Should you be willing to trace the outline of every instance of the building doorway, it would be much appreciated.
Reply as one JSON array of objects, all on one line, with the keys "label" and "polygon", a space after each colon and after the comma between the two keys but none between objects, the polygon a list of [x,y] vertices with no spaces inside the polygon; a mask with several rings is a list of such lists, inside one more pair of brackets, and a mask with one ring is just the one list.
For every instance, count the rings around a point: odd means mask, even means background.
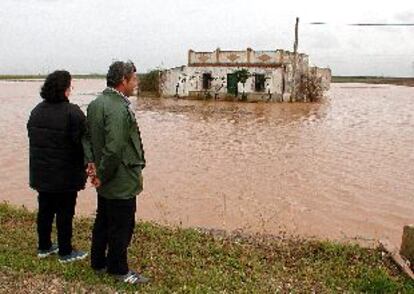
[{"label": "building doorway", "polygon": [[227,93],[233,95],[237,96],[237,78],[235,74],[227,74]]}]

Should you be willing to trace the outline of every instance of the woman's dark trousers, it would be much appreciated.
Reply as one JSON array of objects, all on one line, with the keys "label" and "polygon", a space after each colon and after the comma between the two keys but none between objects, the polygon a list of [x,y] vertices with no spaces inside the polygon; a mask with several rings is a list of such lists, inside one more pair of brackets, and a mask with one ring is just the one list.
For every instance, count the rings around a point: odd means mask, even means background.
[{"label": "woman's dark trousers", "polygon": [[57,232],[59,251],[59,255],[63,256],[72,253],[72,245],[71,241],[72,237],[72,224],[75,211],[77,192],[74,192],[63,192],[57,193],[43,192],[39,192],[38,199],[39,209],[37,217],[38,245],[38,250],[46,250],[50,249],[52,245],[51,239],[52,225],[56,214],[56,222]]}]

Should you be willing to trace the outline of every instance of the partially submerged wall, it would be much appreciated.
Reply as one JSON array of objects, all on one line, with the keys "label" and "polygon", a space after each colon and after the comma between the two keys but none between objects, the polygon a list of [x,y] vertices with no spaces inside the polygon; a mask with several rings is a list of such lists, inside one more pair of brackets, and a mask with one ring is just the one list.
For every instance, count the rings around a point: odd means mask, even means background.
[{"label": "partially submerged wall", "polygon": [[[190,67],[185,66],[167,70],[162,73],[162,80],[165,81],[162,87],[162,96],[176,96],[180,97],[193,96],[206,96],[220,98],[233,94],[228,86],[228,76],[241,68],[235,67]],[[276,99],[280,100],[283,93],[288,91],[287,82],[285,79],[285,71],[283,67],[271,68],[253,68],[248,68],[250,75],[244,85],[236,84],[238,94],[241,95],[243,91],[252,98],[266,99],[272,95],[272,100]],[[205,74],[211,75],[211,79],[207,87],[205,87]],[[258,84],[262,81],[262,85]],[[262,80],[258,81],[259,77]]]},{"label": "partially submerged wall", "polygon": [[[309,65],[309,57],[305,54],[297,54],[296,79],[293,78],[293,66],[296,56],[291,52],[283,50],[267,51],[255,51],[249,48],[244,51],[226,51],[218,49],[212,52],[196,52],[192,50],[188,50],[188,65],[174,68],[163,71],[161,75],[161,83],[160,87],[162,96],[186,97],[190,96],[219,99],[228,96],[241,96],[243,92],[248,96],[248,100],[290,101],[294,82],[298,86],[300,82],[300,77],[309,73],[311,69]],[[315,67],[314,70],[323,78],[324,88],[328,89],[330,81],[330,69],[320,69]],[[234,73],[243,69],[248,71],[249,76],[244,84],[234,82]]]},{"label": "partially submerged wall", "polygon": [[316,68],[316,72],[317,76],[321,78],[322,86],[323,89],[325,90],[329,90],[332,77],[332,73],[330,68]]}]

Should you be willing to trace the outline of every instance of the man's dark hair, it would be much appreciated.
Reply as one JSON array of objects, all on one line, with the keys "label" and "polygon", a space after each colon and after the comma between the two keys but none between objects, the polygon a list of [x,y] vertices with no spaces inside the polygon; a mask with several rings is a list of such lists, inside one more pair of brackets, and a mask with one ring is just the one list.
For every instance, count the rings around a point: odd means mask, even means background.
[{"label": "man's dark hair", "polygon": [[122,62],[124,61],[116,61],[110,65],[106,78],[107,80],[107,86],[110,87],[115,87],[119,85],[125,77],[125,79],[129,80],[136,71],[136,67],[132,61]]},{"label": "man's dark hair", "polygon": [[64,70],[57,70],[47,76],[45,81],[41,89],[40,96],[46,101],[51,103],[55,103],[69,100],[65,97],[65,92],[71,85],[71,80],[72,78],[69,72]]}]

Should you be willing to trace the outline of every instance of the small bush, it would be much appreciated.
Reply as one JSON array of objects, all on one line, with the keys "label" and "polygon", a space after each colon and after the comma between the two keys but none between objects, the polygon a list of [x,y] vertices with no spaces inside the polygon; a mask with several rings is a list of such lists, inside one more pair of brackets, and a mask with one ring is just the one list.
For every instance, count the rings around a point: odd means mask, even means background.
[{"label": "small bush", "polygon": [[140,89],[141,91],[150,92],[154,92],[159,93],[159,87],[160,71],[156,69],[157,70],[152,70],[147,73],[139,75],[140,83]]},{"label": "small bush", "polygon": [[323,96],[322,78],[317,76],[316,72],[311,71],[306,74],[302,75],[300,80],[298,96],[303,100],[309,101],[312,102],[318,102]]}]

